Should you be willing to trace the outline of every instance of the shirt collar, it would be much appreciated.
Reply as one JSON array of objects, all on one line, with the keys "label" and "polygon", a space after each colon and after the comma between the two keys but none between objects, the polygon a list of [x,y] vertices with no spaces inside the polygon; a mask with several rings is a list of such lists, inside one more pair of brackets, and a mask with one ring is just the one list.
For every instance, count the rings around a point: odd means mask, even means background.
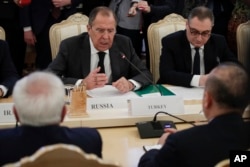
[{"label": "shirt collar", "polygon": [[[190,47],[193,49],[196,47],[190,43]],[[204,49],[204,45],[199,48]]]}]

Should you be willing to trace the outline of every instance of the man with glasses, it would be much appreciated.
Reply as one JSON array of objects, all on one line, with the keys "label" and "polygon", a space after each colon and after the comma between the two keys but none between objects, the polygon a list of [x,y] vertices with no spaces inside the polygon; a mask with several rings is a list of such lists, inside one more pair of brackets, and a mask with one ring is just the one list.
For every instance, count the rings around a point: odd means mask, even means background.
[{"label": "man with glasses", "polygon": [[[136,54],[131,42],[128,37],[116,34],[116,19],[112,10],[106,7],[98,7],[93,9],[89,16],[89,22],[87,28],[88,32],[74,37],[69,38],[61,42],[59,52],[55,60],[49,65],[48,70],[52,71],[62,78],[64,84],[80,84],[81,82],[87,85],[87,89],[92,89],[102,87],[106,84],[111,84],[123,93],[146,86],[152,83],[149,81],[152,80],[152,75]],[[134,64],[139,70],[135,69],[131,64]]]},{"label": "man with glasses", "polygon": [[212,28],[214,24],[214,18],[213,14],[211,10],[205,7],[200,6],[193,9],[190,13],[187,20],[186,26],[186,30],[176,32],[167,36],[162,39],[162,54],[160,60],[160,76],[159,83],[170,84],[179,86],[192,87],[197,87],[204,86],[207,79],[207,74],[215,67],[222,62],[229,61],[237,62],[237,59],[229,49],[226,42],[225,38],[221,35],[211,34]]}]

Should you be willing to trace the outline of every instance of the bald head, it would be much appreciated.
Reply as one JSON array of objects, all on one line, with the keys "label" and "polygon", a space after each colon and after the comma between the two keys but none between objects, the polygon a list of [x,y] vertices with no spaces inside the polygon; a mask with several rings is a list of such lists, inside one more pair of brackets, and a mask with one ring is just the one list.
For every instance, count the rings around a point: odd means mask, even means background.
[{"label": "bald head", "polygon": [[211,72],[208,77],[205,87],[205,91],[208,91],[212,95],[214,99],[220,107],[237,110],[243,111],[249,102],[249,81],[247,73],[243,67],[237,64],[233,63],[223,63],[211,71]]}]

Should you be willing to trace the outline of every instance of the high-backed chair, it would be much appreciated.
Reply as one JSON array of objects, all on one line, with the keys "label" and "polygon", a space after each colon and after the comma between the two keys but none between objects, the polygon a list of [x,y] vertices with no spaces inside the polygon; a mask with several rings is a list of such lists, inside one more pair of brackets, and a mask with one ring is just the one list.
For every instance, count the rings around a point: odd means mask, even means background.
[{"label": "high-backed chair", "polygon": [[250,69],[250,62],[249,64],[250,58],[250,48],[249,50],[250,42],[250,20],[246,22],[239,25],[236,32],[237,45],[238,53],[238,59],[243,65],[249,69]]},{"label": "high-backed chair", "polygon": [[3,28],[3,27],[0,26],[0,39],[5,40],[5,32]]},{"label": "high-backed chair", "polygon": [[51,26],[49,33],[50,42],[52,55],[52,59],[54,59],[56,56],[58,52],[61,41],[69,37],[81,34],[82,32],[86,32],[87,31],[87,27],[88,21],[89,20],[87,16],[80,13],[77,13],[70,16],[65,20],[59,23],[57,23]]},{"label": "high-backed chair", "polygon": [[164,17],[163,19],[155,23],[153,23],[149,26],[147,34],[148,38],[149,51],[150,55],[150,71],[151,71],[153,75],[153,80],[155,84],[158,81],[159,77],[159,64],[161,52],[162,45],[161,44],[161,39],[165,36],[169,34],[180,30],[184,30],[186,27],[186,19],[184,19],[181,15],[175,14],[174,13]]},{"label": "high-backed chair", "polygon": [[22,158],[21,160],[15,163],[10,163],[3,166],[5,167],[57,167],[119,167],[119,165],[115,163],[107,162],[102,159],[101,159],[96,156],[97,155],[84,153],[79,147],[73,145],[65,144],[57,144],[53,145],[45,146],[41,148],[36,152],[33,155]]}]

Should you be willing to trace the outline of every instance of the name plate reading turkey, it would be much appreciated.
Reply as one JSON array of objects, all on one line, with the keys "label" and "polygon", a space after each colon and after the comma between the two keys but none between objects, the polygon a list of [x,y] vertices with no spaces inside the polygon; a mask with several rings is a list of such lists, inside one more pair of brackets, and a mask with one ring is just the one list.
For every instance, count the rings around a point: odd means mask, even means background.
[{"label": "name plate reading turkey", "polygon": [[0,103],[0,123],[9,123],[16,122],[16,121],[13,111],[13,103]]},{"label": "name plate reading turkey", "polygon": [[130,113],[135,116],[138,115],[153,115],[158,112],[161,111],[166,112],[172,114],[183,114],[184,112],[184,104],[183,100],[181,96],[161,96],[157,97],[152,97],[138,98],[130,99],[129,108]]},{"label": "name plate reading turkey", "polygon": [[121,97],[102,97],[98,98],[87,98],[87,110],[88,112],[97,111],[110,111],[120,109],[127,109],[128,107],[128,103],[127,98]]}]

